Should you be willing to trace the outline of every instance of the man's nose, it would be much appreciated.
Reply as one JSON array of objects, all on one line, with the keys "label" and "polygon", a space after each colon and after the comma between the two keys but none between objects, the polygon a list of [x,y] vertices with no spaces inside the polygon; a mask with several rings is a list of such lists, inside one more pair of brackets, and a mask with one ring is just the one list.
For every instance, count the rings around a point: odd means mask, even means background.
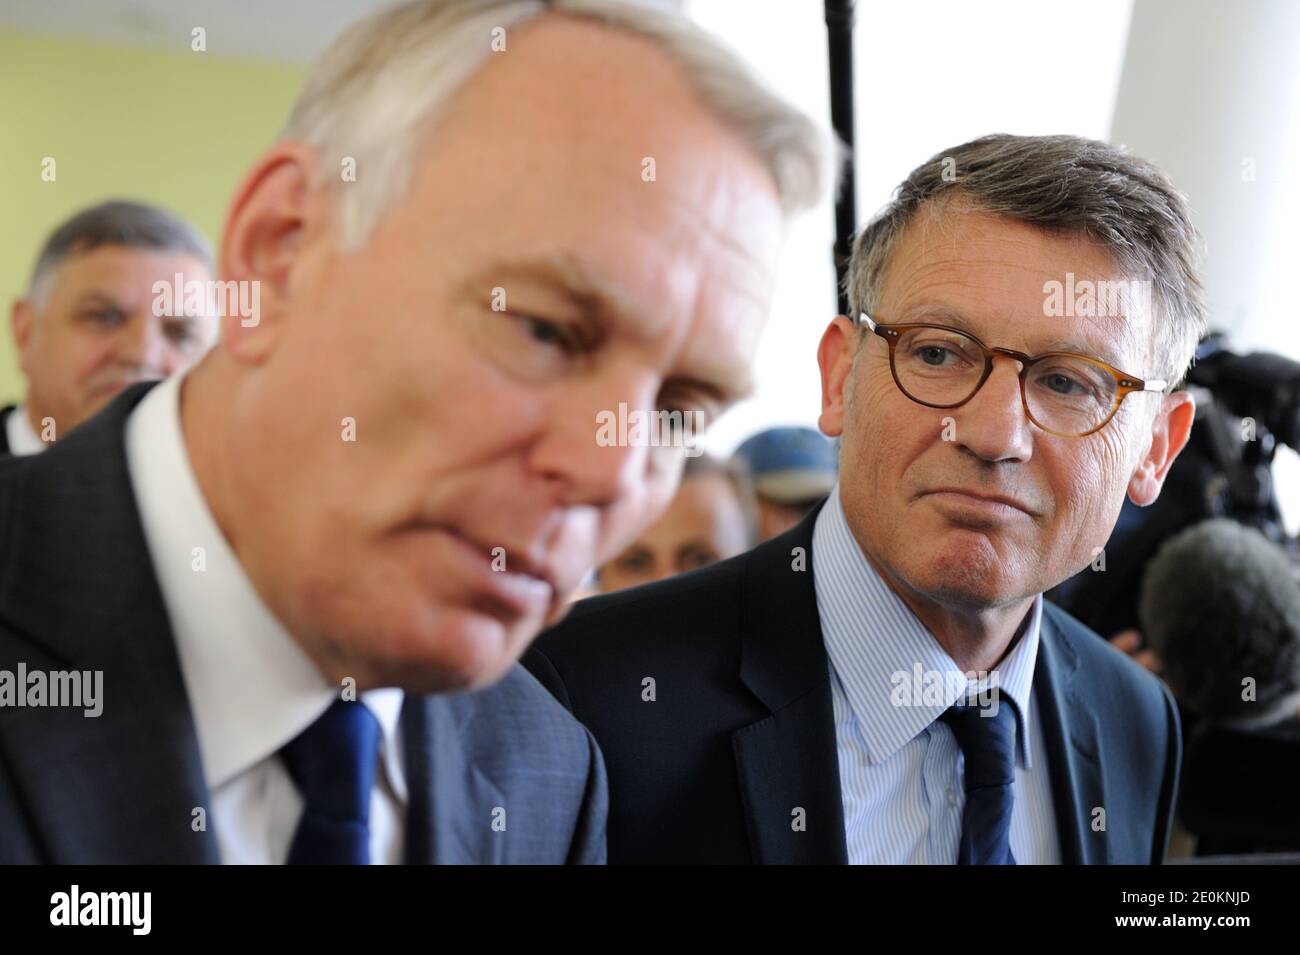
[{"label": "man's nose", "polygon": [[657,561],[645,577],[638,585],[658,582],[669,578],[676,575],[679,572],[671,565],[671,561],[665,560],[661,561]]},{"label": "man's nose", "polygon": [[964,405],[954,411],[956,442],[986,461],[1027,460],[1032,454],[1032,425],[1027,416],[1022,400],[1018,375],[1021,363],[1008,356],[997,356],[988,378],[978,392]]},{"label": "man's nose", "polygon": [[650,382],[640,387],[616,386],[607,388],[574,390],[547,422],[545,434],[534,448],[532,467],[562,485],[563,502],[569,506],[605,507],[634,495],[646,481],[655,457],[670,454],[673,450],[650,446],[640,438],[649,436],[650,428],[634,429],[638,414],[653,417],[655,388]]},{"label": "man's nose", "polygon": [[134,315],[120,327],[114,339],[114,356],[119,364],[130,366],[138,370],[140,377],[164,377],[170,372],[168,358],[171,350],[163,328],[163,320],[146,311]]}]

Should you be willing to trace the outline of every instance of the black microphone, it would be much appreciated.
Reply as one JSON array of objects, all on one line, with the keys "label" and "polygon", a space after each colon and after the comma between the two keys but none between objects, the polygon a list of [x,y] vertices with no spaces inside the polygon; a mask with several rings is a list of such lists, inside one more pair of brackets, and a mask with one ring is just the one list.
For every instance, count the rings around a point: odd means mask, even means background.
[{"label": "black microphone", "polygon": [[1167,540],[1148,563],[1143,578],[1138,610],[1142,633],[1161,660],[1161,675],[1185,707],[1216,723],[1243,728],[1264,727],[1300,715],[1300,574],[1287,553],[1256,530],[1228,519],[1218,518],[1198,523]]}]

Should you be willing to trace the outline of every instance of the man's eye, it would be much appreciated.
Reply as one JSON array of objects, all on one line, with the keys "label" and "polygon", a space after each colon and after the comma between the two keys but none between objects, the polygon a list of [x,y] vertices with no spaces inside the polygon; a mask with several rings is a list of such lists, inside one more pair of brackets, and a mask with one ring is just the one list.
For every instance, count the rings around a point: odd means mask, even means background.
[{"label": "man's eye", "polygon": [[119,325],[124,321],[126,316],[122,311],[115,309],[99,309],[85,313],[85,317],[89,320],[95,323],[110,327]]},{"label": "man's eye", "polygon": [[708,402],[698,403],[691,401],[671,401],[664,404],[660,410],[665,414],[663,423],[677,433],[689,430],[692,434],[697,435],[705,432],[716,416],[716,410]]},{"label": "man's eye", "polygon": [[197,336],[197,331],[193,323],[185,321],[169,322],[164,327],[165,333],[170,340],[178,344],[187,344],[193,341]]},{"label": "man's eye", "polygon": [[542,318],[523,310],[514,311],[482,309],[474,312],[475,320],[471,333],[484,354],[505,372],[521,380],[537,383],[548,382],[571,372],[593,355],[600,345],[599,337],[586,328],[582,321],[573,319],[557,320]]},{"label": "man's eye", "polygon": [[1079,394],[1085,390],[1080,383],[1068,375],[1061,373],[1052,373],[1041,379],[1048,388],[1062,395]]},{"label": "man's eye", "polygon": [[687,419],[687,412],[682,409],[673,407],[660,407],[659,412],[659,418],[662,426],[674,435],[684,430],[684,426]]},{"label": "man's eye", "polygon": [[650,560],[649,555],[643,552],[635,552],[624,555],[618,559],[617,564],[623,571],[631,573],[641,572],[645,570],[649,567]]},{"label": "man's eye", "polygon": [[937,346],[926,346],[917,351],[923,361],[928,364],[937,366],[943,364],[945,356],[953,354],[950,350]]},{"label": "man's eye", "polygon": [[575,351],[576,345],[572,336],[559,324],[530,316],[517,316],[530,337],[542,344],[553,345],[567,352]]},{"label": "man's eye", "polygon": [[685,551],[679,558],[679,570],[683,572],[709,565],[718,561],[720,556],[710,550],[699,547],[692,547]]}]

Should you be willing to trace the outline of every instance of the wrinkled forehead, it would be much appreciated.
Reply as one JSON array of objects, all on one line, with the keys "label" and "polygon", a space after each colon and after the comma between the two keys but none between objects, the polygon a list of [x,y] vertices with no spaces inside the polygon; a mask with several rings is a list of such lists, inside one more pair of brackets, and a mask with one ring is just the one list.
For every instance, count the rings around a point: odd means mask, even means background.
[{"label": "wrinkled forehead", "polygon": [[174,283],[177,274],[181,275],[181,283],[193,281],[205,282],[211,277],[207,265],[183,251],[108,244],[85,250],[75,251],[62,260],[38,285],[44,285],[40,296],[49,307],[73,307],[86,296],[98,295],[126,311],[149,308],[154,296],[154,285],[158,282]]},{"label": "wrinkled forehead", "polygon": [[484,228],[545,228],[581,250],[601,271],[617,271],[630,261],[628,245],[641,237],[673,248],[682,267],[725,260],[712,282],[732,282],[728,295],[760,294],[780,241],[780,204],[771,174],[751,148],[702,101],[677,64],[651,41],[587,22],[542,16],[517,39],[509,56],[493,58],[455,94],[429,132],[421,162],[454,187],[452,200],[474,205]]},{"label": "wrinkled forehead", "polygon": [[379,232],[389,231],[393,249],[436,265],[439,274],[490,289],[547,286],[545,294],[558,294],[577,304],[593,305],[631,336],[693,353],[693,364],[725,363],[728,378],[736,378],[752,359],[770,305],[775,270],[784,232],[784,217],[771,176],[739,138],[705,111],[680,102],[678,112],[605,112],[598,123],[586,115],[581,90],[572,91],[578,101],[543,112],[505,100],[498,111],[460,112],[446,120],[418,155],[411,192]]},{"label": "wrinkled forehead", "polygon": [[1050,231],[1016,220],[970,209],[927,210],[921,209],[899,238],[883,273],[878,320],[892,323],[932,321],[964,329],[991,346],[1014,348],[1034,355],[1048,351],[1068,351],[1094,356],[1137,376],[1149,372],[1154,315],[1150,280],[1128,276],[1104,244],[1081,233]]}]

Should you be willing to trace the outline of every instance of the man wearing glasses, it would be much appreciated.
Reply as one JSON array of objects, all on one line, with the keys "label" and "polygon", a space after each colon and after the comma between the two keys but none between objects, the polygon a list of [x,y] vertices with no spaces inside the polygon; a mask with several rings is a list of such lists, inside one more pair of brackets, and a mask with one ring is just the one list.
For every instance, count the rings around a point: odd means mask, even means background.
[{"label": "man wearing glasses", "polygon": [[1044,591],[1097,560],[1125,498],[1150,505],[1190,432],[1195,408],[1186,392],[1176,392],[1204,328],[1193,231],[1183,199],[1153,166],[1102,143],[1075,138],[998,135],[947,150],[916,169],[856,241],[848,281],[855,316],[834,318],[819,344],[823,432],[841,439],[840,481],[827,500],[797,528],[739,557],[675,580],[586,602],[534,647],[529,665],[597,736],[611,773],[610,862],[1159,863],[1165,854],[1181,749],[1177,710],[1161,682],[1041,596]]}]

